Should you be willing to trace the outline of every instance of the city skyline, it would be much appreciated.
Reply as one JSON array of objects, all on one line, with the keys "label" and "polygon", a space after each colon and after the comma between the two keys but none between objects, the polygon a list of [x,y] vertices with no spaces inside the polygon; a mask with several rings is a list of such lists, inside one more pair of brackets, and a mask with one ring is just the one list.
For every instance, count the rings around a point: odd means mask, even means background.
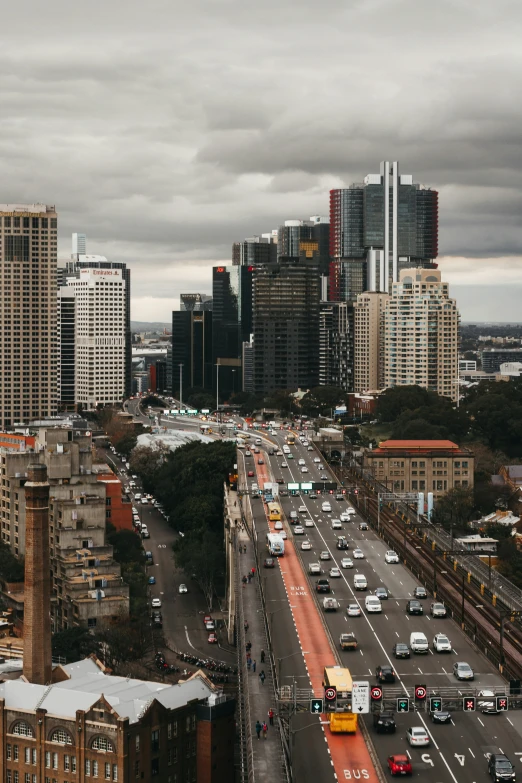
[{"label": "city skyline", "polygon": [[[261,6],[203,2],[193,7],[156,2],[154,13],[134,0],[124,5],[117,0],[103,10],[103,26],[97,11],[79,20],[79,9],[57,0],[60,25],[34,0],[24,6],[33,22],[31,31],[20,25],[16,8],[6,8],[4,19],[11,34],[2,53],[5,122],[0,130],[0,173],[9,187],[4,199],[25,204],[37,199],[56,204],[61,213],[59,258],[67,258],[70,233],[85,230],[95,251],[133,268],[133,318],[162,317],[166,322],[182,290],[210,291],[209,268],[229,260],[231,243],[289,220],[326,212],[328,190],[358,181],[381,160],[400,160],[406,170],[439,191],[440,220],[439,267],[461,304],[463,318],[497,320],[512,309],[521,285],[519,110],[512,97],[520,80],[517,56],[520,28],[520,8],[509,0],[493,6],[450,0],[441,6],[378,0],[348,4],[332,0],[321,10],[305,0],[298,15],[291,4],[268,1]],[[464,305],[454,266],[468,271],[480,267],[480,284],[468,305]],[[95,56],[77,57],[78,50],[93,52],[93,41],[101,42]],[[494,298],[488,287],[502,277]]]}]

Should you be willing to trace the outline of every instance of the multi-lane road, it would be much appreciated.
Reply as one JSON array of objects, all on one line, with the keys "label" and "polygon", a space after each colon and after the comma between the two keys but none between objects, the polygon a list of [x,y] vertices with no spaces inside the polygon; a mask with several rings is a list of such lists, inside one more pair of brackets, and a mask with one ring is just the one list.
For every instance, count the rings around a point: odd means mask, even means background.
[{"label": "multi-lane road", "polygon": [[[330,579],[332,591],[340,606],[337,612],[324,614],[324,621],[333,641],[337,645],[341,632],[354,631],[359,643],[359,651],[338,653],[356,679],[365,679],[374,685],[376,666],[390,663],[398,676],[394,687],[398,693],[410,693],[415,685],[425,685],[430,692],[452,687],[467,693],[466,683],[459,683],[451,673],[455,661],[467,661],[475,671],[474,688],[505,687],[501,675],[477,652],[452,619],[432,619],[429,614],[430,596],[424,602],[424,616],[411,616],[406,613],[406,604],[418,583],[401,564],[386,565],[384,556],[387,546],[371,531],[359,530],[360,517],[356,515],[339,530],[332,529],[332,519],[338,518],[350,501],[336,501],[334,495],[320,496],[315,500],[303,494],[299,497],[281,497],[282,507],[288,519],[291,511],[296,511],[302,519],[313,519],[314,527],[305,528],[305,536],[294,536],[292,527],[286,525],[287,533],[301,556],[305,575],[310,562],[318,562],[322,551],[329,551],[331,559],[321,563],[325,577],[332,566],[339,566],[342,577]],[[387,756],[393,753],[409,753],[415,776],[434,783],[454,783],[490,780],[487,769],[487,756],[491,753],[505,752],[522,773],[522,713],[515,711],[493,715],[455,711],[450,725],[434,725],[424,709],[396,715],[397,731],[394,735],[375,735],[369,719],[367,723],[381,764],[385,767]],[[264,437],[264,455],[274,479],[283,476],[286,482],[318,481],[328,470],[319,470],[314,460],[318,455],[317,451],[310,452],[297,441],[291,448],[294,458],[269,456],[266,447],[270,441],[283,445],[286,433],[281,430],[275,438]],[[423,631],[430,643],[430,651],[427,655],[412,655],[410,659],[394,660],[392,646],[398,642],[409,643],[411,631]],[[291,654],[295,645],[286,626],[289,620],[287,611],[272,615],[274,646],[279,657]],[[290,599],[282,582],[280,570],[265,571],[268,603],[282,609]],[[383,603],[383,613],[367,615],[364,606],[364,596],[381,586],[388,588],[389,599]],[[406,732],[410,726],[423,726],[431,736],[431,747],[413,748],[407,743]],[[307,680],[300,654],[281,662],[282,677],[294,676]],[[445,633],[452,642],[453,653],[436,653],[431,648],[432,639],[436,633]],[[362,549],[365,560],[353,560],[354,569],[341,569],[341,558],[352,557],[355,547]],[[262,500],[252,500],[257,526],[267,525]],[[368,581],[368,592],[354,591],[353,575],[363,573]],[[362,616],[351,618],[346,613],[347,604],[359,602]],[[350,547],[347,552],[336,548],[337,537],[341,534],[347,537]],[[306,576],[308,593],[316,599],[315,586],[317,576]],[[245,470],[253,470],[259,456],[246,457],[242,454]],[[321,756],[319,745],[309,735],[306,756],[313,750]],[[322,513],[321,504],[326,499],[331,503],[332,513]],[[309,472],[302,474],[298,459],[304,459]],[[312,548],[308,552],[300,549],[303,540],[309,541]],[[349,769],[344,779],[357,778]],[[306,506],[306,515],[298,511],[300,506]],[[285,568],[283,557],[279,562],[280,569]]]}]

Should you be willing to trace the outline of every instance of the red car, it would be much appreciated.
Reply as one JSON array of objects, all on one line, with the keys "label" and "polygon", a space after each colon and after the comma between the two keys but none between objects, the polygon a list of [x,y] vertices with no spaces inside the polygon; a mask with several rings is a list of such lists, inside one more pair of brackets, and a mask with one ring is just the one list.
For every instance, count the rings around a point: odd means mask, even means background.
[{"label": "red car", "polygon": [[400,754],[396,754],[388,757],[387,762],[392,776],[399,775],[412,775],[412,768],[410,760],[406,755]]},{"label": "red car", "polygon": [[218,642],[217,636],[216,633],[210,633],[208,636],[208,643],[209,643],[213,644]]},{"label": "red car", "polygon": [[253,470],[249,470],[248,473],[248,477],[252,477],[254,476],[254,472]]}]

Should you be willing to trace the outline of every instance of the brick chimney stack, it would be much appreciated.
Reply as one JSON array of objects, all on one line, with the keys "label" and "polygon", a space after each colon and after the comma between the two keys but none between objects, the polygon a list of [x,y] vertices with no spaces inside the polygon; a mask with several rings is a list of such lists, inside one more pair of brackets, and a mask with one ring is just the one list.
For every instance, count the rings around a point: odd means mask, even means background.
[{"label": "brick chimney stack", "polygon": [[24,645],[23,674],[29,682],[43,685],[51,683],[52,670],[50,607],[49,515],[49,484],[47,480],[47,470],[45,465],[33,464],[28,467],[28,480],[25,485],[26,515],[25,583],[24,592]]}]

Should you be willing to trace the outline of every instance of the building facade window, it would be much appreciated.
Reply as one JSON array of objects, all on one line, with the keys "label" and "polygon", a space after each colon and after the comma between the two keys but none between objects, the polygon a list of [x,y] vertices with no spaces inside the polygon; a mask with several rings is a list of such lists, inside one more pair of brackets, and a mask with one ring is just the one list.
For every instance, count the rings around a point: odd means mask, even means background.
[{"label": "building facade window", "polygon": [[30,737],[34,737],[34,733],[32,728],[27,722],[23,721],[19,721],[14,724],[11,733],[15,735]]},{"label": "building facade window", "polygon": [[72,738],[70,734],[66,731],[62,729],[57,729],[52,732],[50,737],[50,741],[53,742],[66,745],[72,745]]},{"label": "building facade window", "polygon": [[99,736],[94,738],[91,744],[91,749],[104,752],[114,752],[114,745],[107,737]]}]

